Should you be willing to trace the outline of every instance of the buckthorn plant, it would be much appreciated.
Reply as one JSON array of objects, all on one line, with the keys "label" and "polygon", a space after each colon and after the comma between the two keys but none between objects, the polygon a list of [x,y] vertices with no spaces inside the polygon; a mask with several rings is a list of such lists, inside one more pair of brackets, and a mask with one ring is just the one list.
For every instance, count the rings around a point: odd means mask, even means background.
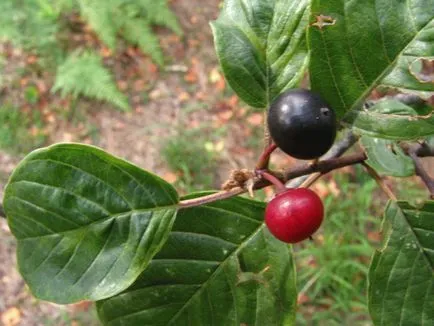
[{"label": "buckthorn plant", "polygon": [[[35,297],[60,304],[67,304],[85,300],[95,301],[101,324],[109,325],[294,325],[296,316],[297,302],[296,274],[291,243],[304,242],[316,246],[309,239],[327,217],[319,197],[308,188],[325,174],[350,165],[362,165],[368,175],[376,181],[389,200],[384,210],[381,245],[373,254],[368,273],[367,305],[374,325],[434,325],[434,181],[423,161],[434,154],[434,116],[432,102],[434,83],[430,69],[434,55],[434,0],[319,1],[315,0],[225,0],[218,19],[211,22],[216,52],[225,78],[240,99],[256,110],[268,113],[268,128],[264,129],[265,148],[256,165],[235,170],[222,189],[193,193],[181,198],[173,186],[157,176],[98,148],[80,144],[57,144],[31,152],[16,167],[6,187],[3,203],[9,226],[17,241],[17,259],[20,272]],[[427,188],[429,195],[416,206],[399,198],[384,180],[385,176],[396,178],[417,176]],[[274,171],[269,160],[276,148],[295,158],[306,160],[283,171]],[[273,184],[278,188],[276,196],[267,203],[254,199],[255,191]]]}]

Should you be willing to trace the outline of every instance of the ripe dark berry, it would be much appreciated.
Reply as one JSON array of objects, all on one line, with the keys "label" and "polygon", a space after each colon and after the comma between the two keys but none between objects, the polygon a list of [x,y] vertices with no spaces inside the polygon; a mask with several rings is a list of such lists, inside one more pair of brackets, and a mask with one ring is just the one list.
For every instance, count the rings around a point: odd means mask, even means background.
[{"label": "ripe dark berry", "polygon": [[305,188],[300,188],[296,189],[289,189],[276,195],[268,204],[265,211],[265,222],[269,230],[275,237],[284,242],[291,243],[299,242],[308,238],[319,228],[322,222],[324,214],[324,208],[321,200],[316,193],[309,189]]},{"label": "ripe dark berry", "polygon": [[302,89],[291,89],[280,95],[272,104],[269,109],[268,116],[268,127],[272,138],[278,147],[283,151],[289,155],[296,158],[305,160],[318,158],[327,152],[334,142],[336,134],[336,119],[334,111],[328,105],[320,96],[308,90]]}]

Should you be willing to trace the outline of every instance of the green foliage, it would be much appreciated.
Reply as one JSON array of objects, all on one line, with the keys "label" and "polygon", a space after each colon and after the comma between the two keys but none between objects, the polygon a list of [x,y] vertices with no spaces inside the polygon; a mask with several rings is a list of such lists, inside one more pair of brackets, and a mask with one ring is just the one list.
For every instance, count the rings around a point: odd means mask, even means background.
[{"label": "green foliage", "polygon": [[366,163],[382,175],[387,175],[399,177],[406,177],[414,175],[415,171],[413,160],[404,153],[397,143],[386,139],[376,138],[365,136],[360,139],[360,142],[364,149],[368,157]]},{"label": "green foliage", "polygon": [[219,17],[212,25],[216,49],[224,75],[238,96],[251,106],[258,108],[267,108],[271,102],[275,98],[286,89],[296,87],[302,78],[309,61],[306,39],[306,29],[308,22],[309,8],[309,1],[279,0],[267,1],[257,0],[249,1],[248,4],[240,0],[227,0]]},{"label": "green foliage", "polygon": [[106,101],[125,111],[130,110],[127,97],[118,90],[113,82],[113,78],[109,71],[103,66],[101,58],[97,55],[91,52],[86,52],[81,54],[75,53],[69,56],[61,66],[59,66],[56,77],[56,81],[52,89],[53,92],[60,91],[63,97],[69,94],[76,98],[81,95],[87,97]]},{"label": "green foliage", "polygon": [[171,186],[159,178],[127,162],[110,155],[94,147],[75,144],[60,144],[35,151],[26,157],[15,170],[6,188],[3,203],[11,231],[18,240],[17,249],[17,258],[20,271],[35,296],[42,299],[60,303],[70,303],[86,299],[99,300],[112,296],[128,287],[146,267],[153,255],[157,253],[167,238],[176,215],[177,193]]},{"label": "green foliage", "polygon": [[[295,273],[290,248],[273,237],[263,225],[264,204],[244,198],[232,198],[203,206],[180,210],[169,238],[165,245],[149,266],[131,287],[119,295],[97,303],[98,313],[104,324],[111,325],[292,325],[295,315]],[[131,306],[125,302],[135,302]]]},{"label": "green foliage", "polygon": [[34,112],[32,120],[27,114],[24,114],[17,108],[10,105],[4,105],[0,107],[0,148],[15,154],[27,153],[35,148],[40,146],[44,143],[46,136],[41,132],[39,132],[35,135],[31,133],[30,128],[32,125],[37,128],[42,128],[43,124],[39,116],[39,111]]},{"label": "green foliage", "polygon": [[[311,15],[311,22],[318,21],[309,28],[308,36],[311,53],[310,76],[312,89],[320,93],[337,112],[338,116],[342,117],[347,111],[360,109],[365,99],[375,87],[384,84],[396,87],[399,85],[409,91],[426,90],[428,86],[434,91],[433,84],[427,85],[416,79],[408,62],[424,57],[434,57],[434,45],[433,41],[434,29],[434,7],[431,0],[394,1],[392,9],[390,0],[362,1],[340,1],[336,0],[328,1],[312,0]],[[377,17],[377,19],[366,19],[366,17]]]},{"label": "green foliage", "polygon": [[433,107],[427,104],[424,104],[412,107],[393,99],[385,99],[378,102],[368,109],[357,111],[352,111],[347,114],[346,121],[352,123],[355,132],[374,137],[397,140],[412,140],[422,138],[422,137],[432,135],[434,128],[434,118]]},{"label": "green foliage", "polygon": [[386,209],[383,230],[385,237],[383,247],[376,252],[373,258],[369,273],[369,308],[374,323],[378,325],[428,325],[434,323],[434,279],[433,275],[434,259],[434,201],[427,201],[424,205],[414,207],[405,202],[390,202]]}]

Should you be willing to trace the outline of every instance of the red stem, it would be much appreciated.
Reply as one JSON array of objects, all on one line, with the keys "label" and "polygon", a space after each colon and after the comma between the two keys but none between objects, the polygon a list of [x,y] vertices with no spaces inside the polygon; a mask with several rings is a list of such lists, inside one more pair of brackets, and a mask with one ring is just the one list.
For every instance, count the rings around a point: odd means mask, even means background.
[{"label": "red stem", "polygon": [[286,188],[284,184],[280,179],[268,172],[266,171],[260,170],[256,172],[263,177],[261,178],[263,178],[268,181],[276,187],[277,193],[280,193],[286,190]]},{"label": "red stem", "polygon": [[269,164],[270,156],[277,148],[277,145],[273,143],[272,143],[266,147],[260,156],[258,162],[256,166],[256,170],[262,170],[267,169]]}]

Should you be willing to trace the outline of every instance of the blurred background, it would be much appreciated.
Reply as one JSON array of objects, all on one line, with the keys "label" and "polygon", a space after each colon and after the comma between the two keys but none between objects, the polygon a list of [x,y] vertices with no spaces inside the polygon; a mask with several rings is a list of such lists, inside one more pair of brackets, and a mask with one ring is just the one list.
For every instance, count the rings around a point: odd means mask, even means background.
[{"label": "blurred background", "polygon": [[[164,178],[175,186],[181,194],[207,189],[218,189],[228,176],[231,169],[252,167],[263,146],[263,113],[252,109],[240,101],[224,80],[215,54],[209,22],[217,18],[221,2],[217,0],[0,0],[0,184],[2,190],[15,165],[33,149],[58,142],[77,142],[96,145]],[[380,242],[379,226],[382,209],[386,200],[362,169],[349,167],[324,178],[313,187],[325,201],[328,213],[326,221],[313,242],[307,242],[294,247],[299,278],[299,309],[297,325],[370,325],[365,296],[368,264],[374,249]],[[39,301],[32,296],[16,269],[15,242],[4,219],[0,219],[0,325],[99,325],[93,305],[87,302],[64,306]],[[386,181],[405,198],[426,198],[427,194],[416,177],[398,182]],[[275,169],[286,168],[295,163],[291,158],[278,153],[272,162]],[[257,194],[259,200],[271,195],[271,188]]]}]

